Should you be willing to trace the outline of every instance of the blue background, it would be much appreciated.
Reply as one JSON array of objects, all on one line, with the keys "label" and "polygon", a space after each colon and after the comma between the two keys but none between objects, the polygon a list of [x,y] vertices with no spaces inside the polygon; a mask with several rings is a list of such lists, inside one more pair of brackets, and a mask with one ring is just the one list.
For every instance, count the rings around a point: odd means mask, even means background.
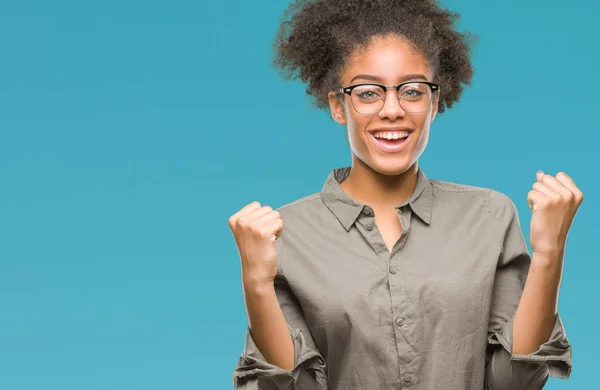
[{"label": "blue background", "polygon": [[[235,211],[254,200],[276,207],[320,190],[331,169],[351,163],[343,129],[311,105],[299,82],[283,82],[271,66],[271,43],[287,2],[108,1],[96,2],[60,1],[2,1],[0,18],[0,389],[230,389],[232,371],[242,350],[247,322],[242,294],[238,253],[226,221]],[[563,169],[573,177],[586,196],[569,236],[559,307],[574,350],[574,371],[568,381],[551,378],[546,389],[588,389],[597,385],[598,276],[600,272],[597,247],[599,206],[597,97],[598,89],[599,2],[519,1],[448,0],[443,3],[462,14],[460,26],[480,35],[474,55],[475,79],[457,106],[436,118],[429,145],[420,162],[429,177],[497,189],[509,195],[517,205],[526,238],[529,233],[530,212],[525,199],[539,168],[553,174]]]}]

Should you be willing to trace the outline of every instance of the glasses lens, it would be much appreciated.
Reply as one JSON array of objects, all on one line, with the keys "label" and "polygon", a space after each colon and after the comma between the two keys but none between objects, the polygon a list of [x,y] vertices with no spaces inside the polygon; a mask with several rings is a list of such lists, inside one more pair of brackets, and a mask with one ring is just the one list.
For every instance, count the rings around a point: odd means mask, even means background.
[{"label": "glasses lens", "polygon": [[427,110],[431,101],[432,94],[429,85],[422,83],[417,82],[413,83],[407,84],[400,88],[399,93],[400,104],[405,111],[414,113],[418,112],[422,112]]},{"label": "glasses lens", "polygon": [[380,87],[372,85],[363,85],[357,87],[352,90],[351,97],[352,103],[356,111],[362,114],[372,114],[378,112],[383,106],[385,95],[385,90]]}]

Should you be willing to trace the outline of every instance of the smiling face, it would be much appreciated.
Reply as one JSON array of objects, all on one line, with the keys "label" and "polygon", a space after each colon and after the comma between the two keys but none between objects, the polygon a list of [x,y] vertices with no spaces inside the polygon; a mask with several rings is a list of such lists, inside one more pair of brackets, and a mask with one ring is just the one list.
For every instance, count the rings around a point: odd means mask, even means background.
[{"label": "smiling face", "polygon": [[[352,153],[353,164],[358,163],[369,167],[376,172],[386,175],[396,175],[404,173],[413,166],[425,149],[429,139],[430,125],[436,115],[439,92],[432,95],[432,103],[425,111],[417,113],[407,112],[400,106],[397,92],[393,89],[388,89],[385,96],[385,103],[378,113],[366,115],[358,113],[353,107],[349,94],[339,95],[329,93],[329,101],[333,118],[340,124],[347,125],[348,137]],[[353,85],[367,83],[375,83],[387,86],[398,84],[405,81],[433,81],[433,71],[422,56],[413,49],[406,41],[393,34],[383,37],[374,37],[366,49],[354,51],[340,76],[341,86],[346,87]],[[399,146],[387,147],[385,141],[381,142],[376,139],[373,132],[379,129],[391,131],[408,131],[410,136]]]}]

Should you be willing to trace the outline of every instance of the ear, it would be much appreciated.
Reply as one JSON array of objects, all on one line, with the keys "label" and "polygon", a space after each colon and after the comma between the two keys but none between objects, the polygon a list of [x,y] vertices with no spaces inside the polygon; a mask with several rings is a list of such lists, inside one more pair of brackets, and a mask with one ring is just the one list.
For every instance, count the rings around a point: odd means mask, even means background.
[{"label": "ear", "polygon": [[344,105],[342,101],[343,97],[338,96],[334,91],[330,91],[328,95],[330,108],[332,117],[338,124],[344,125],[347,123],[346,118]]}]

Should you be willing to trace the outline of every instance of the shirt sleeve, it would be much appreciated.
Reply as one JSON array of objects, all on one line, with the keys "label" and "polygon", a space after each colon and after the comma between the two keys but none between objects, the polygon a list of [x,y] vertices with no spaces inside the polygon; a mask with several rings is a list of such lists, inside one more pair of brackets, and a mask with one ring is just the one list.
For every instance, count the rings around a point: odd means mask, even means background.
[{"label": "shirt sleeve", "polygon": [[560,314],[557,315],[553,329],[547,341],[541,345],[537,351],[526,355],[512,354],[512,334],[514,315],[518,306],[529,270],[531,259],[520,224],[517,210],[511,199],[503,193],[492,190],[489,194],[488,203],[492,225],[497,232],[502,235],[502,248],[497,267],[488,332],[488,345],[486,359],[486,390],[535,390],[542,389],[550,376],[564,379],[569,377],[572,369],[572,348],[567,338]]},{"label": "shirt sleeve", "polygon": [[[294,344],[294,366],[292,370],[287,370],[267,362],[255,344],[249,328],[246,329],[246,339],[244,348],[233,373],[234,390],[327,390],[326,369],[325,360],[317,348],[304,318],[302,310],[279,266],[278,273],[275,279],[274,287]],[[281,257],[281,246],[282,236],[277,240],[278,246],[278,257]]]}]

